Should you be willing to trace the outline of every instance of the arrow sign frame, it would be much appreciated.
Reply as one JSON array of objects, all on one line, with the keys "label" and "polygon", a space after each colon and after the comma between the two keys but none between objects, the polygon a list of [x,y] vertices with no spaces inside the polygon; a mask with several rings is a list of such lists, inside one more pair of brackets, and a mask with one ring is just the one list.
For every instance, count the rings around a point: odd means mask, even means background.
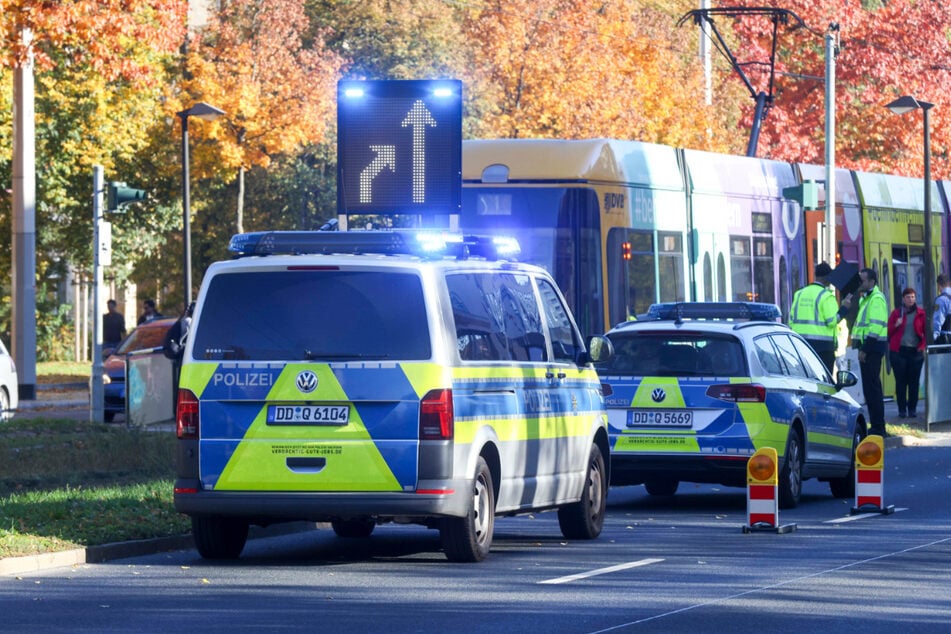
[{"label": "arrow sign frame", "polygon": [[337,191],[338,214],[458,214],[461,208],[462,118],[462,83],[458,80],[385,80],[363,81],[343,80],[338,83],[337,105],[338,113]]}]

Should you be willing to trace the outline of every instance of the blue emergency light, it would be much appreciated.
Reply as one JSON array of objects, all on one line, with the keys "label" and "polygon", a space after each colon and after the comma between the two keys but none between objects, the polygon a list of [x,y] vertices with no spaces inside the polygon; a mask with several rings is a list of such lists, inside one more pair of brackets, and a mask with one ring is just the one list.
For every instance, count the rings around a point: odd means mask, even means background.
[{"label": "blue emergency light", "polygon": [[643,320],[673,320],[679,322],[687,319],[710,320],[733,320],[770,321],[774,322],[781,321],[781,311],[775,304],[754,302],[672,302],[668,303],[651,304]]},{"label": "blue emergency light", "polygon": [[465,235],[441,231],[398,231],[348,231],[340,232],[318,231],[274,231],[237,234],[232,237],[228,248],[236,257],[287,254],[358,254],[413,255],[426,258],[454,257],[458,259],[477,257],[489,260],[514,260],[520,253],[520,245],[514,237]]}]

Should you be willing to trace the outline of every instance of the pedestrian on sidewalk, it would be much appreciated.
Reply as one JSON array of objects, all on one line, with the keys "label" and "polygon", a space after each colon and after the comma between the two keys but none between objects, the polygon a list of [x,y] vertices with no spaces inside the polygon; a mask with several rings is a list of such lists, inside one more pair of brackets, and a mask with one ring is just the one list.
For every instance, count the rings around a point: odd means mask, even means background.
[{"label": "pedestrian on sidewalk", "polygon": [[918,400],[921,368],[924,362],[926,313],[917,303],[916,290],[907,287],[902,294],[902,303],[890,314],[887,325],[889,353],[890,362],[895,375],[898,416],[902,418],[917,416],[916,408]]}]

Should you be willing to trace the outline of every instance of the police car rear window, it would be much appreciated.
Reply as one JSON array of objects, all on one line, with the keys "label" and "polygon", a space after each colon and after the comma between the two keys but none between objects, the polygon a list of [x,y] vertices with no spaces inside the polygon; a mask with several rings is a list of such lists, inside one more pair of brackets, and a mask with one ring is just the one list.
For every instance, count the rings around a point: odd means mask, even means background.
[{"label": "police car rear window", "polygon": [[249,272],[219,274],[212,279],[202,304],[194,337],[193,358],[200,360],[311,360],[331,361],[364,360],[422,360],[431,358],[431,347],[422,287],[419,277],[410,273],[371,271],[313,270]]},{"label": "police car rear window", "polygon": [[748,376],[748,368],[741,342],[735,338],[715,334],[651,332],[611,335],[616,354],[607,363],[596,366],[599,373],[609,375],[656,376]]}]

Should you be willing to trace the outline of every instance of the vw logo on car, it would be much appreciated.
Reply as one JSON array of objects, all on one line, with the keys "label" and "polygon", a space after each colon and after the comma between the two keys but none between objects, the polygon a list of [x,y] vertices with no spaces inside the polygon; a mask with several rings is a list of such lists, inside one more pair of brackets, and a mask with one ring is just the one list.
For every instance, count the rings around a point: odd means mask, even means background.
[{"label": "vw logo on car", "polygon": [[318,383],[318,379],[315,373],[309,370],[306,370],[299,373],[296,378],[296,385],[299,391],[306,394],[314,391],[317,387]]}]

